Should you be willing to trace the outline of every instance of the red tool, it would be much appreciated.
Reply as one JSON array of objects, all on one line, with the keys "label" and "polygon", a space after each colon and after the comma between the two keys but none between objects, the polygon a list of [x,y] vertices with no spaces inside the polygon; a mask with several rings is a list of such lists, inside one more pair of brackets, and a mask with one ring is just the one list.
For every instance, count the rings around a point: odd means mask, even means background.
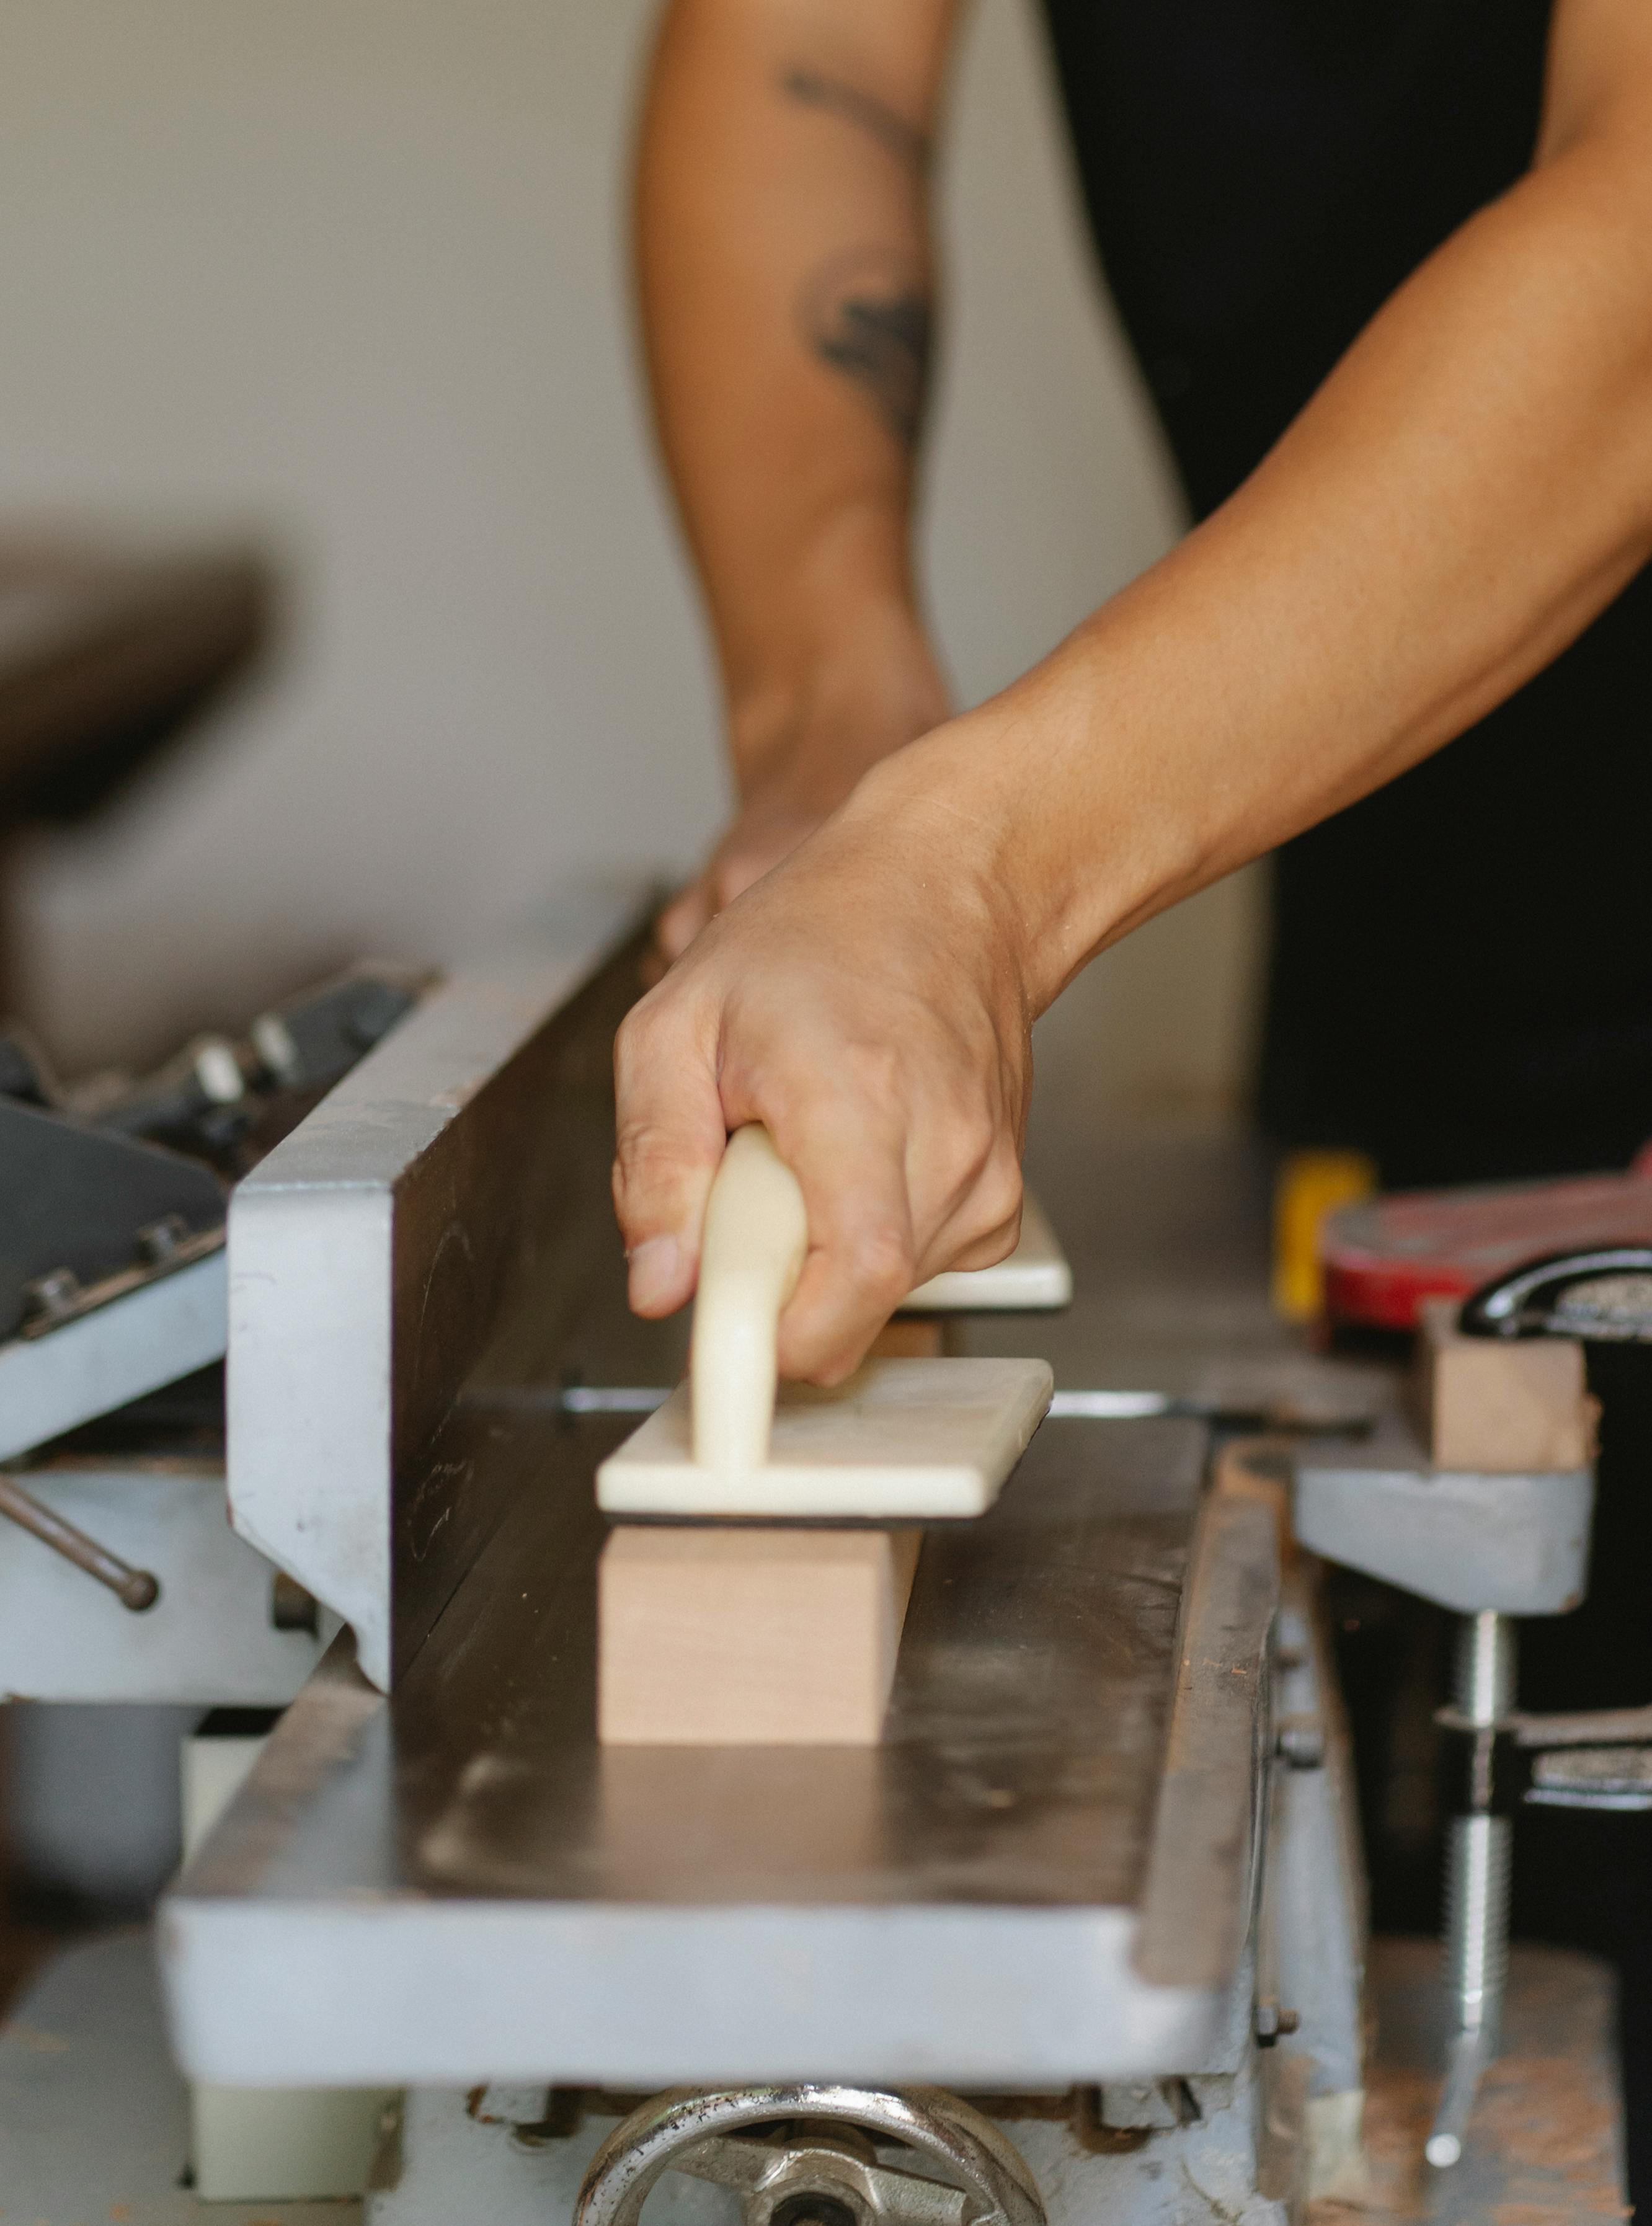
[{"label": "red tool", "polygon": [[1415,1328],[1419,1302],[1436,1294],[1465,1299],[1493,1278],[1540,1256],[1611,1243],[1652,1243],[1652,1144],[1647,1145],[1625,1173],[1459,1189],[1395,1193],[1347,1205],[1327,1218],[1320,1238],[1326,1313],[1334,1323],[1404,1331]]}]

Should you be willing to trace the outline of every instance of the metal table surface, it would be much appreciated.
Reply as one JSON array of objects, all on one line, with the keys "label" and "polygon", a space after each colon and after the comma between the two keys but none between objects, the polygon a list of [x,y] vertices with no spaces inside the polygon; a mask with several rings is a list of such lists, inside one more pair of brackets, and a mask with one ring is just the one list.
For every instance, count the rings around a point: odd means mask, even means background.
[{"label": "metal table surface", "polygon": [[[180,2058],[194,2076],[238,2083],[433,2083],[537,2077],[620,2086],[790,2076],[1034,2088],[1198,2069],[1222,2050],[1243,1929],[1273,1580],[1271,1527],[1251,1509],[1220,1539],[1198,1509],[1204,1432],[1185,1421],[1046,1422],[991,1517],[930,1535],[919,1565],[886,1739],[879,1750],[599,1750],[592,1706],[595,1465],[628,1425],[550,1411],[545,1390],[571,1365],[588,1381],[670,1380],[681,1332],[630,1321],[616,1237],[584,1257],[574,1327],[549,1359],[528,1291],[472,1370],[431,1451],[431,1472],[463,1475],[505,1514],[387,1701],[354,1671],[346,1638],[287,1714],[258,1768],[166,1904],[162,1952]],[[1209,1396],[1348,1395],[1266,1312],[1256,1165],[1244,1143],[1206,1135],[1102,1141],[1045,1127],[1034,1145],[1033,1177],[1074,1263],[1080,1296],[1068,1317],[971,1320],[967,1349],[1045,1352],[1064,1384],[1144,1382]]]}]

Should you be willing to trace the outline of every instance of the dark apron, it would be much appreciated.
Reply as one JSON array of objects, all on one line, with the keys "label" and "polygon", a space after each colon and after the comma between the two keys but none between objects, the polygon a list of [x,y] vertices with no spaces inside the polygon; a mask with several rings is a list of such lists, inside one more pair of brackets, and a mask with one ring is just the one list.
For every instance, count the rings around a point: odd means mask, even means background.
[{"label": "dark apron", "polygon": [[[1357,1146],[1374,1152],[1390,1185],[1620,1165],[1652,1131],[1652,907],[1646,894],[1652,817],[1652,572],[1647,572],[1563,658],[1494,714],[1425,764],[1282,848],[1274,862],[1274,930],[1257,1110],[1281,1143]],[[1255,466],[1386,297],[1463,220],[1510,185],[1528,166],[1539,121],[1548,0],[1046,0],[1086,201],[1110,287],[1157,404],[1195,514],[1208,514]]]}]

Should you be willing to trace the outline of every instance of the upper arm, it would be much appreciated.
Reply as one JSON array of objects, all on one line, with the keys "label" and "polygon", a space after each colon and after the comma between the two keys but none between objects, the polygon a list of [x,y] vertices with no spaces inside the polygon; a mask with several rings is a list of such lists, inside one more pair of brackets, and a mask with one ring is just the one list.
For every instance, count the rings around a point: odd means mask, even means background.
[{"label": "upper arm", "polygon": [[789,69],[816,72],[882,104],[918,131],[927,134],[934,121],[954,31],[960,14],[960,0],[670,0],[663,17],[663,41],[743,53],[766,73]]},{"label": "upper arm", "polygon": [[1536,162],[1540,165],[1557,158],[1588,137],[1625,131],[1641,137],[1649,157],[1652,157],[1652,6],[1648,0],[1557,0],[1553,17]]}]

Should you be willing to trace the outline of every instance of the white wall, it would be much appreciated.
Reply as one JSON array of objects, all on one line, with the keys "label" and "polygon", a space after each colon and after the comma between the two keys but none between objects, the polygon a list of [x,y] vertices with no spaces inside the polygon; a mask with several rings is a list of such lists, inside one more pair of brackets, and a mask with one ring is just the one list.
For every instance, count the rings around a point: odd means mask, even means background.
[{"label": "white wall", "polygon": [[[559,874],[690,858],[715,826],[722,798],[706,656],[646,448],[631,357],[620,217],[626,120],[649,6],[623,0],[0,0],[0,515],[47,512],[149,533],[255,533],[283,550],[293,579],[289,647],[264,682],[144,794],[97,830],[43,841],[27,859],[20,893],[31,1009],[67,1065],[155,1049],[172,1029],[244,1014],[260,996],[363,946],[435,957],[507,921]],[[925,527],[936,620],[966,698],[1005,679],[1166,544],[1176,512],[1115,340],[1096,307],[1038,43],[1023,0],[980,0],[961,75],[945,194],[955,313]],[[1209,1102],[1229,1090],[1242,1049],[1255,894],[1240,883],[1160,924],[1093,971],[1049,1042],[1052,1063],[1086,1074],[1102,1101]]]}]

